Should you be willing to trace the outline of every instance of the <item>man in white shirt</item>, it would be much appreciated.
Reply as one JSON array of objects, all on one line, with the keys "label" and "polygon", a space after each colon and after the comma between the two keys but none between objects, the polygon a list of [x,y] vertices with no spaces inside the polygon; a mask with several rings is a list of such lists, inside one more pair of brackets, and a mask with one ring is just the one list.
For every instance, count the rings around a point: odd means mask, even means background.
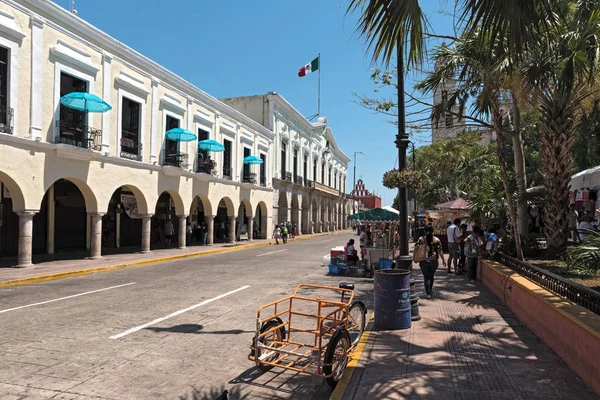
[{"label": "man in white shirt", "polygon": [[448,273],[453,273],[452,268],[451,270],[452,261],[454,261],[454,272],[458,272],[458,263],[460,255],[459,253],[461,232],[460,228],[461,220],[460,218],[456,218],[453,222],[447,229],[447,233],[449,254],[447,263]]}]

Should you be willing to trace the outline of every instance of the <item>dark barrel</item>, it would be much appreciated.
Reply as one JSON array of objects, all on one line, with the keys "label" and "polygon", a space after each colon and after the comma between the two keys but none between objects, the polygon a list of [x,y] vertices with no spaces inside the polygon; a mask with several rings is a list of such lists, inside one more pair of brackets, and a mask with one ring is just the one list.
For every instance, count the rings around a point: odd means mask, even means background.
[{"label": "dark barrel", "polygon": [[410,271],[406,270],[377,270],[374,275],[374,299],[375,317],[374,324],[375,328],[386,330],[407,329],[411,327],[410,275]]}]

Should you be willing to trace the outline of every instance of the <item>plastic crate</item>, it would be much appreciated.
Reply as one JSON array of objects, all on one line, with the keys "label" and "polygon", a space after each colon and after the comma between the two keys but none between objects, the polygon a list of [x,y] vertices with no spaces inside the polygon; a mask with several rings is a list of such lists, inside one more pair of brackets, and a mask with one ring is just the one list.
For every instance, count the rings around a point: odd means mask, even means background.
[{"label": "plastic crate", "polygon": [[343,264],[334,265],[330,264],[329,265],[329,273],[335,275],[343,275],[345,274],[347,270],[347,266]]},{"label": "plastic crate", "polygon": [[330,262],[331,265],[333,265],[337,266],[340,261],[343,261],[343,259],[336,257],[331,257]]},{"label": "plastic crate", "polygon": [[387,270],[392,268],[392,266],[393,260],[385,258],[380,258],[379,261],[379,269],[382,270]]}]

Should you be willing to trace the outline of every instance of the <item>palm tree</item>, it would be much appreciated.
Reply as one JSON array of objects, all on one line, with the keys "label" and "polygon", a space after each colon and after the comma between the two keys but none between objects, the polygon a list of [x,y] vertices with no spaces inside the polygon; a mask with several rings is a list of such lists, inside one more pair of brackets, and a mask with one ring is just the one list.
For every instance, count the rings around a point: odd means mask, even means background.
[{"label": "palm tree", "polygon": [[564,251],[567,241],[567,214],[569,203],[569,187],[573,164],[572,145],[576,135],[576,125],[586,98],[592,94],[593,82],[598,73],[598,57],[600,34],[600,5],[596,0],[564,1],[553,1],[556,12],[563,17],[559,23],[548,28],[547,39],[525,56],[522,75],[531,92],[532,100],[538,104],[541,115],[541,153],[543,161],[541,170],[547,192],[545,207],[545,229],[549,255],[557,255]]}]

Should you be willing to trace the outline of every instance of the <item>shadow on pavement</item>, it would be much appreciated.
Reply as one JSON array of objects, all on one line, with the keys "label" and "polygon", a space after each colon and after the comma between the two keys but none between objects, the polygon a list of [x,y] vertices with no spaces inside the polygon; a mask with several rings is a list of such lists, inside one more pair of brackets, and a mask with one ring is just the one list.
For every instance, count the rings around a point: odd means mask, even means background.
[{"label": "shadow on pavement", "polygon": [[195,324],[182,324],[169,327],[159,328],[161,327],[149,327],[144,329],[156,332],[187,333],[198,334],[235,334],[235,335],[243,333],[252,333],[255,331],[246,331],[239,329],[226,330],[216,331],[203,331],[204,328],[203,325]]},{"label": "shadow on pavement", "polygon": [[249,399],[248,395],[242,395],[238,388],[225,389],[223,385],[219,388],[211,388],[206,391],[202,391],[193,386],[189,393],[179,396],[179,400],[242,400]]}]

